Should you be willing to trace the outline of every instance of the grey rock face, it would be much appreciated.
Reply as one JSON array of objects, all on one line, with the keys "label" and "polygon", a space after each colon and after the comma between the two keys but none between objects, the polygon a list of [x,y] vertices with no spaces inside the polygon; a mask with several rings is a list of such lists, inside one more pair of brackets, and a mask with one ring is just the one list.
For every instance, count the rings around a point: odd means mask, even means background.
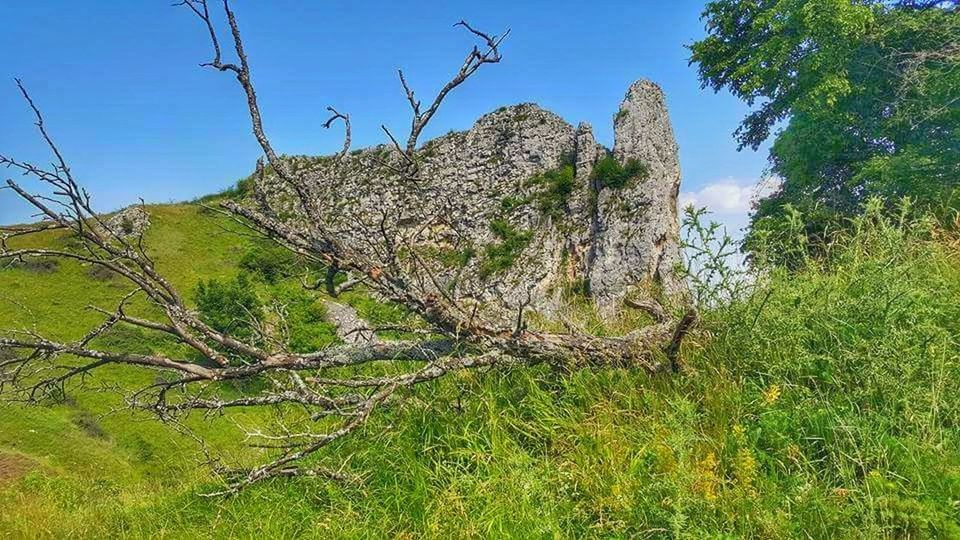
[{"label": "grey rock face", "polygon": [[359,316],[354,308],[348,305],[328,300],[324,303],[326,310],[325,319],[336,327],[338,336],[347,344],[376,344],[380,341],[370,324]]},{"label": "grey rock face", "polygon": [[144,233],[150,224],[149,214],[139,205],[135,205],[124,208],[107,219],[105,223],[108,228],[115,234],[123,238],[136,237]]},{"label": "grey rock face", "polygon": [[[575,128],[556,115],[530,103],[502,108],[481,117],[469,131],[453,132],[425,143],[418,152],[420,173],[415,181],[397,175],[401,157],[388,145],[353,152],[342,158],[287,158],[296,173],[310,182],[312,205],[303,209],[288,187],[269,175],[256,186],[262,210],[300,225],[318,221],[349,248],[385,265],[411,265],[409,274],[425,274],[412,265],[426,265],[433,277],[420,288],[437,289],[495,319],[510,320],[522,305],[548,314],[555,309],[568,285],[589,283],[598,307],[613,311],[632,287],[652,281],[662,282],[669,292],[679,287],[670,270],[679,257],[676,200],[680,176],[675,143],[660,88],[643,80],[632,85],[617,117],[614,156],[623,163],[634,158],[648,164],[650,177],[617,190],[595,186],[590,174],[596,162],[610,152],[597,144],[587,123]],[[397,257],[386,254],[383,245],[395,245]],[[546,174],[564,169],[567,177]]]},{"label": "grey rock face", "polygon": [[669,295],[679,293],[683,286],[675,276],[674,269],[680,261],[679,230],[677,211],[677,199],[681,178],[677,146],[668,115],[662,90],[653,83],[641,79],[630,87],[615,119],[615,141],[614,156],[622,165],[635,158],[647,167],[649,172],[646,178],[618,190],[604,189],[599,190],[595,253],[590,269],[590,284],[598,305],[608,309],[616,306],[632,286],[642,284],[661,285]]}]

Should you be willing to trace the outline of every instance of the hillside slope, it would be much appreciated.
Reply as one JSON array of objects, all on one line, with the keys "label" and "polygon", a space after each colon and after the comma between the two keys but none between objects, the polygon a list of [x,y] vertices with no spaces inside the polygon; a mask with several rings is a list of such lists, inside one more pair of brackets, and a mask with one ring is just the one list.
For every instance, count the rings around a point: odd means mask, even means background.
[{"label": "hillside slope", "polygon": [[[138,376],[117,368],[87,381],[88,390],[73,390],[63,402],[37,407],[0,407],[0,537],[382,537],[699,537],[728,535],[762,537],[960,537],[960,302],[960,253],[950,238],[931,239],[929,228],[881,225],[865,228],[828,266],[812,265],[796,274],[772,273],[741,300],[706,312],[700,332],[685,346],[686,374],[656,376],[621,370],[584,370],[565,377],[547,370],[468,372],[409,394],[401,404],[373,419],[363,431],[329,449],[322,459],[359,477],[355,482],[273,481],[226,500],[200,497],[213,483],[193,440],[142,415],[110,411],[120,403],[115,394],[90,392],[98,385],[128,385]],[[72,340],[100,319],[83,307],[93,302],[108,305],[127,291],[121,282],[102,278],[82,266],[64,262],[55,267],[0,269],[0,319],[5,327],[31,327]],[[194,205],[150,206],[152,224],[146,239],[159,266],[182,291],[192,291],[199,280],[232,278],[252,242],[227,221]],[[191,423],[211,445],[243,459],[241,425],[271,418],[269,409]],[[133,331],[116,335],[105,346],[150,350],[171,346]],[[385,310],[360,294],[348,299],[369,317]],[[68,240],[50,233],[39,240],[51,246]]]}]

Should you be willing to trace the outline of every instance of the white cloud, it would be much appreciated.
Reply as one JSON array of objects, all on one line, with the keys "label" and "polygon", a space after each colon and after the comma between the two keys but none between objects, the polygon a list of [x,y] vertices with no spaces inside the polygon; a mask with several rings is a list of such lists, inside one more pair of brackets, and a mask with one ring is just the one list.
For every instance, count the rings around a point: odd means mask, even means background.
[{"label": "white cloud", "polygon": [[729,178],[706,184],[697,191],[685,191],[680,194],[678,203],[681,208],[691,205],[695,207],[706,207],[710,213],[708,219],[724,224],[731,236],[739,237],[749,221],[749,214],[755,201],[773,192],[779,184],[779,180],[772,178],[765,178],[754,181],[746,181]]}]

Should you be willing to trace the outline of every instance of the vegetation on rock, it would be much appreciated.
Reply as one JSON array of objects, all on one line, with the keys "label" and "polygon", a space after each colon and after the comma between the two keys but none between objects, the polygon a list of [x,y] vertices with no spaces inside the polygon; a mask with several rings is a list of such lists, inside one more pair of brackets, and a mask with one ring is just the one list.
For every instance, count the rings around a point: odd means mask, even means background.
[{"label": "vegetation on rock", "polygon": [[621,189],[625,187],[632,181],[645,179],[649,173],[649,168],[643,163],[636,159],[629,159],[625,164],[621,165],[617,159],[609,155],[602,158],[595,164],[591,174],[592,179],[598,188]]},{"label": "vegetation on rock", "polygon": [[574,173],[574,167],[570,164],[566,164],[556,169],[552,169],[534,177],[528,183],[541,188],[533,198],[540,212],[555,219],[559,219],[563,217],[566,211],[568,201],[575,188]]},{"label": "vegetation on rock", "polygon": [[504,219],[496,219],[490,222],[490,230],[498,241],[485,246],[482,260],[480,264],[480,275],[489,276],[506,270],[512,267],[532,239],[532,231],[519,231],[508,221]]}]

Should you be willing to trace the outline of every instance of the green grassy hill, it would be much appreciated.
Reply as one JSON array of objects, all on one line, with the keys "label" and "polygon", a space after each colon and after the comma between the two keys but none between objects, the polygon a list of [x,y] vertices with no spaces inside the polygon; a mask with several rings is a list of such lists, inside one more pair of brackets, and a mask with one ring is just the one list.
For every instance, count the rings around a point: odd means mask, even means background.
[{"label": "green grassy hill", "polygon": [[[144,415],[112,411],[122,403],[115,392],[92,392],[95,387],[141,383],[145,375],[117,368],[90,380],[60,404],[0,407],[0,537],[397,537],[410,538],[489,537],[763,537],[923,537],[960,538],[960,252],[955,238],[934,234],[929,227],[895,227],[882,223],[870,226],[839,248],[829,264],[813,264],[793,274],[777,271],[762,279],[745,298],[703,313],[703,324],[683,348],[686,374],[653,376],[624,370],[587,370],[564,376],[542,369],[468,372],[412,392],[397,406],[376,415],[362,431],[328,449],[321,459],[361,477],[357,482],[341,484],[310,480],[274,481],[253,487],[230,499],[202,498],[213,482],[192,440]],[[75,339],[101,319],[85,305],[108,305],[128,291],[124,284],[70,261],[55,266],[0,269],[0,327],[30,327],[64,339]],[[146,240],[161,270],[183,291],[192,291],[199,280],[232,278],[252,243],[229,222],[194,205],[149,206],[152,222]],[[215,448],[243,457],[239,424],[271,421],[270,409],[191,423]],[[126,331],[114,335],[100,346],[155,350],[172,346],[142,333]],[[359,294],[348,299],[369,317],[400,317]],[[70,241],[52,232],[34,240],[49,246]],[[307,338],[322,341],[331,335],[320,323]],[[258,292],[275,290],[258,282]]]}]

